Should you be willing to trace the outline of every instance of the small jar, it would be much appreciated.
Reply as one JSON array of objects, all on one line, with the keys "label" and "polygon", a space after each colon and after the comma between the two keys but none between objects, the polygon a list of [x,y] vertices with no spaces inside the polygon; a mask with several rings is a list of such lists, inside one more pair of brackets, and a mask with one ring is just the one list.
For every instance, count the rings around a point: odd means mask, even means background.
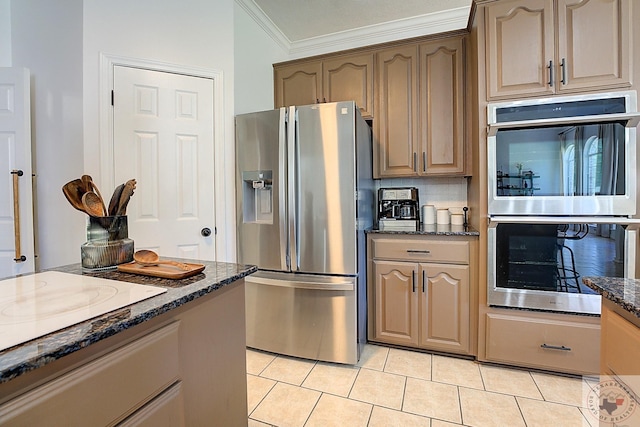
[{"label": "small jar", "polygon": [[134,241],[128,238],[128,227],[127,216],[117,216],[95,217],[89,216],[87,222],[87,242],[81,245],[81,254],[82,266],[84,271],[98,271],[115,269],[120,264],[133,261],[134,245]]}]

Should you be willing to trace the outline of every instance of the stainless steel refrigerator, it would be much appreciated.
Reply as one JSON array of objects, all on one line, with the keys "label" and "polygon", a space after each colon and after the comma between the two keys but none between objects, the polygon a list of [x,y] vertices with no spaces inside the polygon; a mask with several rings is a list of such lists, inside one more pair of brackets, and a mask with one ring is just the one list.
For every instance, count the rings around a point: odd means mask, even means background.
[{"label": "stainless steel refrigerator", "polygon": [[373,225],[374,211],[370,127],[362,118],[353,101],[298,106],[236,116],[237,262],[258,265],[259,271],[246,278],[246,300],[247,346],[276,353],[317,360],[351,364],[357,363],[362,345],[366,340],[366,287],[365,230]]}]

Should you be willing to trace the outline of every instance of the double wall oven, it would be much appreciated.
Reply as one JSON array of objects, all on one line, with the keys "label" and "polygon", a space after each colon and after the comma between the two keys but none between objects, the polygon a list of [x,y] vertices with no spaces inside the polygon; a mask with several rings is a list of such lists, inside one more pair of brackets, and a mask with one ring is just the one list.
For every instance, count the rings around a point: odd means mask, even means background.
[{"label": "double wall oven", "polygon": [[494,103],[488,105],[488,212],[490,217],[488,235],[488,305],[575,313],[600,314],[600,297],[584,286],[580,277],[594,276],[635,277],[637,236],[636,201],[637,186],[636,129],[640,117],[637,107],[637,94],[633,91],[616,92]]}]

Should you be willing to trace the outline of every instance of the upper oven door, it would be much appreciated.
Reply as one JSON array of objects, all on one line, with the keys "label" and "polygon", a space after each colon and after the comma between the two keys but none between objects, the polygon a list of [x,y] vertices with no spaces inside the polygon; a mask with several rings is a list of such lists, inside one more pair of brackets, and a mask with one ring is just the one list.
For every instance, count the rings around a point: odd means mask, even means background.
[{"label": "upper oven door", "polygon": [[593,96],[578,96],[489,105],[488,168],[488,211],[490,215],[636,215],[636,127],[640,116],[636,111],[634,92],[625,92],[617,98],[593,98]]}]

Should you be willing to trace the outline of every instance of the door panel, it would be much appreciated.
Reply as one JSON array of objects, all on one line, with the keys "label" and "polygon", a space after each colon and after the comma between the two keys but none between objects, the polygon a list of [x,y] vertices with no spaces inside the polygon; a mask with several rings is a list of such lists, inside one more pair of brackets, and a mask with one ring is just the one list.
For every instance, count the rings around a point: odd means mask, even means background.
[{"label": "door panel", "polygon": [[296,151],[296,174],[299,178],[298,187],[294,189],[296,196],[296,214],[298,222],[296,244],[298,249],[297,262],[299,271],[328,274],[357,274],[356,249],[355,159],[354,102],[344,102],[333,104],[321,104],[299,108],[296,129],[298,136]]},{"label": "door panel", "polygon": [[162,255],[211,260],[215,258],[215,236],[203,236],[200,231],[205,228],[214,229],[214,192],[213,81],[208,79],[134,68],[114,66],[114,155],[115,183],[121,183],[132,178],[137,179],[137,189],[128,206],[129,237],[135,241],[136,248],[154,249]]},{"label": "door panel", "polygon": [[[548,65],[554,60],[554,6],[552,0],[530,0],[526,2],[510,0],[487,5],[487,28],[486,53],[488,84],[488,96],[491,100],[496,97],[518,95],[549,94],[553,93],[553,84],[549,84],[550,80]],[[521,42],[526,39],[526,46]],[[553,62],[552,70],[556,68]]]},{"label": "door panel", "polygon": [[629,40],[631,39],[629,26],[630,4],[628,0],[619,1],[599,0],[588,1],[570,0],[560,0],[558,4],[558,61],[565,60],[564,67],[559,68],[559,79],[563,78],[564,82],[558,86],[561,91],[596,87],[610,85],[628,85],[630,79]]},{"label": "door panel", "polygon": [[322,63],[319,61],[313,61],[305,65],[295,64],[288,66],[279,66],[274,69],[275,81],[275,104],[276,108],[287,106],[307,105],[321,101],[323,92],[322,83]]},{"label": "door panel", "polygon": [[[277,270],[288,270],[286,259],[287,238],[285,225],[286,169],[284,131],[285,109],[269,111],[236,116],[236,198],[238,262],[257,265],[262,269]],[[264,187],[260,188],[259,181],[265,181]],[[258,173],[264,173],[261,178]]]},{"label": "door panel", "polygon": [[418,119],[418,101],[417,88],[418,54],[416,45],[405,47],[394,47],[378,52],[375,71],[376,77],[376,117],[377,137],[374,141],[375,165],[377,172],[375,178],[379,178],[403,176],[415,176],[417,172],[418,127],[413,122]]},{"label": "door panel", "polygon": [[[28,70],[20,68],[0,68],[0,170],[2,174],[0,180],[0,278],[35,272],[32,192],[30,112],[30,78]],[[14,179],[13,170],[22,170],[22,176],[17,175],[19,214],[19,238],[20,254],[25,256],[25,261],[16,262],[16,242],[14,206]]]},{"label": "door panel", "polygon": [[374,339],[386,342],[414,346],[418,345],[418,312],[417,275],[418,265],[413,263],[373,260],[373,267],[375,290],[375,324]]}]

